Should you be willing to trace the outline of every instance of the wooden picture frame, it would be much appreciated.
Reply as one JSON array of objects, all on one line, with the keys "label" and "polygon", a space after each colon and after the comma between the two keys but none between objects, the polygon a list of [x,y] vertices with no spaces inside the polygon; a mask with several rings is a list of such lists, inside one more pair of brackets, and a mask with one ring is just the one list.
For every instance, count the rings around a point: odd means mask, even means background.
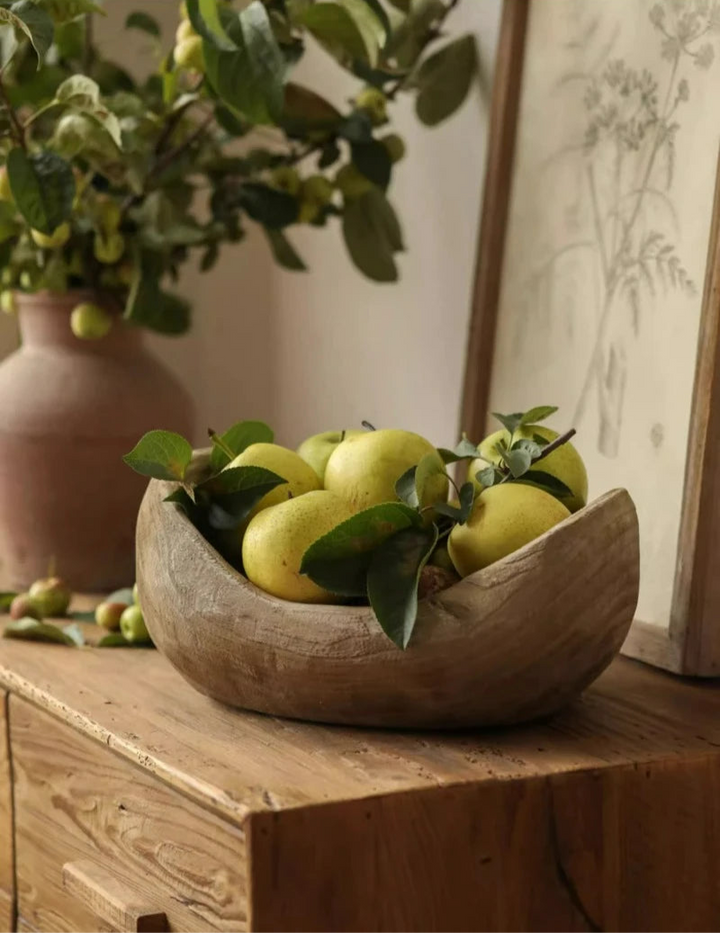
[{"label": "wooden picture frame", "polygon": [[[720,172],[716,178],[700,318],[679,535],[668,627],[636,620],[622,650],[625,654],[677,673],[699,676],[720,676],[720,182]],[[518,122],[523,86],[523,69],[531,5],[540,0],[505,0],[502,18],[490,118],[489,145],[462,405],[461,428],[475,441],[486,433],[506,242],[509,219]]]}]

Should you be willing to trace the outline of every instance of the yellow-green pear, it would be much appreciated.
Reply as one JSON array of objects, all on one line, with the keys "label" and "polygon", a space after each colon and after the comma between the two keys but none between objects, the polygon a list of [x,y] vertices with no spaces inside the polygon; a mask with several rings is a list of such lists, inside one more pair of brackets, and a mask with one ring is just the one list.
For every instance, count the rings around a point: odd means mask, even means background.
[{"label": "yellow-green pear", "polygon": [[326,489],[334,492],[350,503],[353,509],[359,511],[380,503],[399,500],[394,488],[397,481],[409,468],[417,465],[426,454],[433,454],[442,470],[427,483],[424,505],[447,500],[448,481],[440,455],[431,443],[416,433],[398,429],[382,429],[374,431],[367,431],[358,436],[346,438],[331,455],[326,466],[324,484]]},{"label": "yellow-green pear", "polygon": [[284,478],[287,482],[276,487],[264,496],[256,505],[250,514],[250,518],[264,509],[285,501],[291,497],[298,497],[322,487],[315,471],[294,451],[274,443],[256,443],[249,446],[230,463],[225,469],[243,466],[256,466],[265,468]]},{"label": "yellow-green pear", "polygon": [[352,515],[350,506],[336,495],[324,490],[317,490],[265,509],[253,518],[247,528],[242,545],[243,566],[248,579],[264,591],[282,599],[299,602],[318,603],[339,601],[337,597],[316,584],[307,576],[299,574],[303,554],[312,543]]},{"label": "yellow-green pear", "polygon": [[507,556],[541,535],[570,515],[569,511],[558,499],[537,487],[515,482],[507,482],[484,489],[476,499],[470,519],[463,525],[456,525],[450,533],[448,541],[448,552],[456,570],[463,577],[483,568]]},{"label": "yellow-green pear", "polygon": [[[572,491],[573,495],[562,500],[563,504],[573,513],[587,504],[588,480],[585,465],[577,450],[569,441],[552,452],[532,469],[546,472],[561,481]],[[499,464],[502,460],[496,445],[500,439],[509,442],[509,434],[504,428],[486,437],[479,446],[482,459],[471,461],[468,471],[468,480],[472,481],[477,488],[482,488],[476,479],[476,473],[484,468],[490,463]],[[535,433],[549,442],[555,440],[559,433],[547,427],[536,425],[529,425],[518,429],[513,436],[515,440],[522,438],[532,440]]]},{"label": "yellow-green pear", "polygon": [[338,445],[347,438],[358,436],[367,433],[363,430],[354,429],[345,431],[328,431],[313,435],[305,439],[297,449],[298,455],[314,469],[322,484],[324,480],[325,472],[328,460]]}]

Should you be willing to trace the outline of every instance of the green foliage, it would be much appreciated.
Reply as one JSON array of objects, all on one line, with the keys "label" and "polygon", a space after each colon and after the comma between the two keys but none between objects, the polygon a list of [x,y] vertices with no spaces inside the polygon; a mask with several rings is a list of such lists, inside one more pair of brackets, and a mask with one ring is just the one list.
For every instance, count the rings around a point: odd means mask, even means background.
[{"label": "green foliage", "polygon": [[154,430],[145,434],[131,451],[123,457],[124,462],[134,470],[142,475],[157,479],[182,481],[192,456],[192,448],[188,441],[177,433],[160,430]]},{"label": "green foliage", "polygon": [[416,99],[416,112],[420,120],[428,126],[434,126],[451,116],[464,102],[477,69],[477,52],[474,36],[468,34],[450,43],[426,59],[419,68],[414,80],[419,90]]},{"label": "green foliage", "polygon": [[52,44],[54,32],[54,28],[52,20],[46,11],[31,0],[18,0],[18,2],[12,3],[9,8],[0,8],[0,24],[10,25],[25,35],[30,42],[37,56],[37,68],[40,68],[44,57]]},{"label": "green foliage", "polygon": [[127,17],[125,23],[125,27],[129,29],[136,29],[141,31],[156,38],[160,38],[161,32],[160,27],[156,19],[144,11],[140,10],[130,13]]},{"label": "green foliage", "polygon": [[304,554],[300,569],[319,585],[339,595],[349,597],[366,596],[367,576],[372,554],[377,547],[400,530],[418,526],[421,519],[416,511],[401,503],[383,503],[364,510],[345,521],[313,543]]},{"label": "green foliage", "polygon": [[421,571],[427,562],[438,540],[438,531],[434,525],[428,529],[411,527],[398,532],[381,544],[373,554],[367,573],[367,595],[374,613],[384,632],[401,649],[407,649],[416,621],[418,604],[418,587]]},{"label": "green foliage", "polygon": [[[268,425],[261,421],[242,421],[233,425],[218,438],[219,442],[214,443],[211,455],[210,463],[214,472],[218,472],[230,463],[232,459],[240,454],[249,446],[256,443],[272,443],[274,439],[274,433]],[[232,453],[232,457],[228,454]]]},{"label": "green foliage", "polygon": [[24,618],[8,622],[5,626],[3,633],[3,638],[44,642],[64,645],[74,647],[78,647],[84,643],[82,632],[76,624],[63,627],[29,618]]},{"label": "green foliage", "polygon": [[[99,288],[125,310],[125,321],[169,335],[185,333],[190,324],[190,306],[167,288],[185,262],[197,258],[203,272],[213,267],[225,243],[240,243],[249,224],[262,226],[277,264],[294,272],[307,269],[287,229],[298,224],[341,229],[351,260],[360,271],[378,283],[398,280],[397,256],[403,249],[402,229],[388,195],[394,173],[393,158],[383,139],[394,138],[393,152],[404,152],[404,140],[386,129],[402,96],[416,97],[420,117],[431,123],[459,106],[475,67],[474,44],[465,36],[435,51],[435,44],[457,0],[396,0],[391,11],[384,0],[258,0],[234,5],[221,0],[186,0],[187,16],[168,45],[146,3],[125,17],[126,29],[151,37],[158,68],[140,83],[122,65],[102,58],[85,20],[102,10],[93,0],[3,0],[0,4],[0,31],[7,34],[0,63],[0,167],[7,167],[12,198],[0,199],[0,245],[7,289]],[[297,83],[295,70],[309,44],[320,43],[357,85],[345,106],[336,106],[318,89]],[[29,227],[48,235],[66,222],[70,228],[62,247],[29,236]],[[246,137],[242,156],[229,148],[237,137]],[[298,180],[292,187],[282,182],[283,171]],[[274,142],[257,132],[259,127],[270,128]]]},{"label": "green foliage", "polygon": [[371,189],[359,197],[346,201],[343,217],[343,234],[348,251],[356,266],[370,278],[378,282],[394,282],[399,278],[394,256],[404,249],[401,229],[396,215],[390,203],[379,189]]},{"label": "green foliage", "polygon": [[75,190],[75,181],[70,166],[59,156],[51,152],[42,152],[28,156],[24,149],[16,148],[8,153],[7,168],[10,187],[18,209],[31,228],[49,235],[62,223],[70,217]]}]

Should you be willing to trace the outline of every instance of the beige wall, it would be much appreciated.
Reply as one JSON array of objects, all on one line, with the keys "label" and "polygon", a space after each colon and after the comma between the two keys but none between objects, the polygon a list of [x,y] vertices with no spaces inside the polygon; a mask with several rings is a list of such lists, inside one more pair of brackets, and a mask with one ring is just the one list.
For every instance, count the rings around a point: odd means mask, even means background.
[{"label": "beige wall", "polygon": [[[455,118],[434,131],[421,127],[405,104],[395,126],[407,139],[409,155],[397,171],[390,194],[403,222],[408,251],[400,260],[402,280],[398,285],[375,285],[353,270],[337,230],[291,230],[292,239],[310,267],[308,274],[289,273],[274,266],[263,238],[252,236],[238,247],[226,251],[218,267],[205,277],[189,269],[181,286],[196,305],[194,331],[188,339],[150,338],[164,359],[186,379],[197,400],[199,414],[198,437],[208,425],[220,430],[239,418],[261,417],[273,423],[280,441],[294,446],[305,434],[329,428],[351,426],[366,418],[378,426],[402,426],[425,433],[440,445],[453,442],[456,430],[485,153],[486,103],[477,91]],[[453,18],[455,29],[473,29],[479,37],[485,75],[491,74],[499,14],[499,0],[464,0]],[[124,15],[142,4],[113,0],[99,32],[103,42],[118,55],[147,46],[146,39],[122,33]],[[303,81],[342,103],[352,85],[338,82],[338,71],[318,49],[303,64]],[[170,24],[177,8],[175,0],[153,0],[153,13]],[[0,352],[14,340],[12,321],[0,320]]]}]

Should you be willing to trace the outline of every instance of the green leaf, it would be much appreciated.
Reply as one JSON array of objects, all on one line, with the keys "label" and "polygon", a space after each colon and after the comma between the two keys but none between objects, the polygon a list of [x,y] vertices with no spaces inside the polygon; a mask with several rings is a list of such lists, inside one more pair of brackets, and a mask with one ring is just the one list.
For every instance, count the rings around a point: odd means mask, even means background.
[{"label": "green leaf", "polygon": [[125,29],[137,29],[156,38],[160,38],[161,34],[161,30],[157,20],[145,11],[138,10],[131,13],[126,17],[125,24]]},{"label": "green leaf", "polygon": [[62,631],[64,635],[72,641],[78,648],[85,644],[85,638],[82,630],[77,623],[74,623],[63,627]]},{"label": "green leaf", "polygon": [[543,421],[558,411],[558,406],[537,406],[529,410],[523,414],[520,422],[520,426],[533,425]]},{"label": "green leaf", "polygon": [[237,46],[232,42],[227,33],[220,16],[217,0],[186,0],[188,17],[196,32],[218,49],[233,52],[237,51]]},{"label": "green leaf", "polygon": [[55,99],[61,103],[69,103],[82,109],[93,109],[99,105],[100,99],[100,89],[96,82],[86,76],[77,74],[71,76],[63,81],[57,89]]},{"label": "green leaf", "polygon": [[463,524],[468,520],[472,512],[475,498],[475,488],[472,482],[466,482],[460,488],[459,494],[460,512],[459,522]]},{"label": "green leaf", "polygon": [[[261,421],[248,421],[239,421],[219,436],[224,445],[233,451],[234,456],[238,455],[251,445],[257,443],[272,443],[274,439],[274,433],[268,425]],[[227,454],[220,446],[214,445],[211,454],[210,464],[213,472],[218,472],[231,461]]]},{"label": "green leaf", "polygon": [[356,58],[368,62],[372,67],[376,65],[380,49],[385,39],[383,24],[368,5],[361,0],[338,0],[338,2],[326,2],[314,4],[303,11],[299,20],[331,54],[342,62]]},{"label": "green leaf", "polygon": [[368,277],[379,282],[393,282],[397,280],[398,274],[393,255],[403,249],[402,237],[397,217],[382,191],[373,188],[358,198],[346,202],[343,215],[343,234],[347,248],[354,263]]},{"label": "green leaf", "polygon": [[543,448],[550,443],[549,439],[537,433],[533,433],[533,441],[539,446],[537,447]]},{"label": "green leaf", "polygon": [[57,154],[45,151],[28,156],[24,150],[18,147],[11,150],[7,159],[7,170],[11,191],[19,211],[31,227],[49,235],[62,223],[70,218],[75,194],[75,180],[70,165]]},{"label": "green leaf", "polygon": [[352,161],[360,172],[367,178],[384,190],[389,186],[392,170],[392,162],[389,152],[383,144],[374,139],[368,142],[351,144]]},{"label": "green leaf", "polygon": [[67,613],[68,617],[79,622],[94,622],[95,618],[95,613],[91,610],[84,611],[74,610]]},{"label": "green leaf", "polygon": [[527,451],[533,461],[535,459],[541,454],[542,449],[535,441],[524,438],[520,438],[514,442],[511,449],[521,449]]},{"label": "green leaf", "polygon": [[272,123],[281,120],[284,95],[285,59],[276,41],[262,0],[254,0],[236,18],[235,28],[226,27],[237,47],[232,51],[218,48],[214,41],[204,39],[203,44],[207,78],[217,94],[230,108],[256,124]]},{"label": "green leaf", "polygon": [[520,425],[523,417],[523,413],[516,413],[505,415],[493,412],[493,417],[497,419],[505,428],[511,436],[513,435]]},{"label": "green leaf", "polygon": [[170,431],[154,430],[144,435],[130,453],[123,456],[123,461],[134,470],[142,475],[158,479],[182,481],[187,467],[192,457],[192,448],[188,441],[180,435]]},{"label": "green leaf", "polygon": [[144,254],[140,263],[135,266],[132,284],[129,291],[123,316],[126,320],[166,335],[181,335],[189,329],[191,317],[191,307],[186,300],[160,289],[159,282],[164,270],[161,256],[149,252]]},{"label": "green leaf", "polygon": [[416,99],[416,112],[419,119],[427,126],[435,126],[455,112],[464,102],[477,69],[477,52],[474,35],[465,35],[443,47],[425,60],[420,66],[415,79],[415,84],[419,89]]},{"label": "green leaf", "polygon": [[222,530],[235,528],[243,522],[257,503],[268,493],[280,485],[286,484],[287,480],[272,471],[256,466],[240,466],[224,470],[195,488],[198,502],[206,504],[208,508],[208,521],[211,528]]},{"label": "green leaf", "polygon": [[285,192],[274,189],[260,183],[246,183],[241,186],[240,195],[240,203],[250,217],[270,229],[278,229],[295,222],[298,216],[299,206],[297,199]]},{"label": "green leaf", "polygon": [[521,475],[518,481],[538,487],[558,498],[565,498],[573,495],[572,490],[554,475],[538,469],[533,468]]},{"label": "green leaf", "polygon": [[505,451],[501,451],[502,460],[506,463],[513,477],[516,478],[526,473],[530,467],[532,461],[530,453],[525,449],[520,448]]},{"label": "green leaf", "polygon": [[401,649],[407,649],[416,622],[418,601],[417,592],[420,575],[438,540],[438,530],[434,525],[429,529],[411,527],[399,531],[380,545],[373,555],[367,574],[367,594],[374,613],[385,634]]},{"label": "green leaf", "polygon": [[233,111],[226,107],[219,104],[215,106],[215,118],[220,127],[226,131],[230,136],[241,137],[247,134],[250,128],[248,124],[237,116]]},{"label": "green leaf", "polygon": [[18,595],[17,592],[7,591],[2,591],[0,594],[0,611],[4,611],[8,609],[14,598]]},{"label": "green leaf", "polygon": [[3,638],[16,639],[61,644],[76,647],[77,643],[73,637],[58,626],[28,618],[23,618],[18,620],[7,623],[3,633]]},{"label": "green leaf", "polygon": [[415,491],[418,502],[420,506],[432,505],[436,504],[427,501],[427,489],[428,485],[433,478],[439,475],[446,475],[443,463],[435,453],[431,452],[423,456],[417,465],[415,476]]},{"label": "green leaf", "polygon": [[356,110],[343,120],[338,128],[338,135],[345,139],[352,144],[355,143],[365,143],[370,142],[373,138],[373,129],[371,120],[369,114],[363,110]]},{"label": "green leaf", "polygon": [[31,0],[20,0],[7,8],[0,7],[0,25],[6,24],[22,31],[29,40],[37,56],[37,65],[38,71],[46,53],[52,44],[54,33],[53,21],[43,8]]},{"label": "green leaf", "polygon": [[372,552],[390,536],[402,529],[416,526],[422,522],[416,511],[401,503],[383,503],[363,510],[339,525],[313,543],[306,551],[301,562],[300,572],[308,575],[314,582],[339,595],[348,596],[365,596],[366,575]]},{"label": "green leaf", "polygon": [[338,126],[343,117],[332,104],[312,90],[296,83],[290,82],[285,87],[284,107],[281,120],[281,124],[288,133],[297,135],[313,131],[323,130],[330,131]]},{"label": "green leaf", "polygon": [[102,6],[92,0],[34,0],[35,3],[43,8],[56,24],[65,24],[91,13],[96,13],[105,16],[106,14]]},{"label": "green leaf", "polygon": [[296,271],[307,271],[307,266],[286,237],[280,230],[265,228],[265,232],[273,253],[273,256],[280,266],[289,270]]},{"label": "green leaf", "polygon": [[463,437],[453,450],[443,448],[439,448],[438,452],[440,453],[441,457],[446,464],[455,462],[465,459],[475,459],[481,456],[478,447],[470,442],[464,434]]},{"label": "green leaf", "polygon": [[418,508],[419,501],[416,489],[415,474],[416,476],[417,466],[413,466],[406,470],[402,475],[395,483],[395,491],[397,496],[407,505],[412,508]]},{"label": "green leaf", "polygon": [[489,466],[475,473],[475,478],[483,487],[487,488],[496,484],[500,479],[502,475],[498,472],[494,466]]},{"label": "green leaf", "polygon": [[128,647],[138,647],[140,644],[135,642],[131,643],[127,641],[121,632],[109,632],[98,641],[96,647],[101,648]]},{"label": "green leaf", "polygon": [[104,602],[117,603],[132,605],[134,601],[133,596],[133,591],[131,587],[125,587],[112,592],[104,600]]}]

